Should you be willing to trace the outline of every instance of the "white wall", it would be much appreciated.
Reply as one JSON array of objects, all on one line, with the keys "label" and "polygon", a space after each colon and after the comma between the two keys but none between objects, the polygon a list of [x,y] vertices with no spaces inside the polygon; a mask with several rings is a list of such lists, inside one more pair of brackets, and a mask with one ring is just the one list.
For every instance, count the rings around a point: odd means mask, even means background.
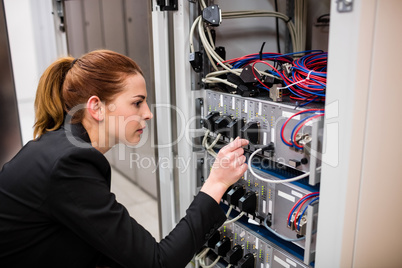
[{"label": "white wall", "polygon": [[34,110],[34,101],[38,82],[42,73],[49,64],[57,58],[58,53],[54,20],[52,0],[4,0],[5,11],[9,38],[13,69],[18,105],[23,143],[24,144],[33,138]]}]

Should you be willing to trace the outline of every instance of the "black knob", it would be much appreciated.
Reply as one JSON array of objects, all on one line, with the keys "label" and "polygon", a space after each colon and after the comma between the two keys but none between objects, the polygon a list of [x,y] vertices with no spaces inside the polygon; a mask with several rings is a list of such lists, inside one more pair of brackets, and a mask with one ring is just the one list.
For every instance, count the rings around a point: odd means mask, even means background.
[{"label": "black knob", "polygon": [[241,137],[245,139],[249,140],[250,144],[259,144],[259,126],[258,122],[248,122],[241,130]]},{"label": "black knob", "polygon": [[227,126],[228,130],[229,134],[228,132],[229,137],[233,138],[234,139],[240,135],[240,131],[244,126],[244,120],[236,118],[237,119],[232,120]]},{"label": "black knob", "polygon": [[227,256],[229,264],[231,264],[236,265],[243,256],[243,248],[239,245],[235,245],[227,254]]},{"label": "black knob", "polygon": [[240,268],[254,268],[255,264],[254,254],[248,253],[239,261],[238,266]]},{"label": "black knob", "polygon": [[244,195],[244,188],[238,185],[235,185],[227,194],[227,201],[231,204],[237,206],[238,206],[238,202],[240,198]]},{"label": "black knob", "polygon": [[205,118],[205,120],[203,120],[203,126],[208,129],[212,132],[216,131],[215,130],[215,121],[220,117],[220,113],[218,112],[210,112]]},{"label": "black knob", "polygon": [[215,245],[215,249],[218,255],[224,257],[225,257],[227,253],[228,253],[231,248],[231,242],[229,238],[226,237],[221,240]]}]

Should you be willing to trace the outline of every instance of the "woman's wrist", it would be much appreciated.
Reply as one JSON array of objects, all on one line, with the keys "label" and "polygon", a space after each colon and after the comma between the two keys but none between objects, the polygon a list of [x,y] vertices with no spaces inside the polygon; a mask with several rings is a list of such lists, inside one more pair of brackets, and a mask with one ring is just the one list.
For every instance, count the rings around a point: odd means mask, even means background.
[{"label": "woman's wrist", "polygon": [[226,185],[225,183],[221,182],[210,177],[211,178],[208,178],[202,187],[200,191],[201,191],[209,195],[210,196],[219,204],[221,199],[222,199],[223,194],[224,194],[230,185]]}]

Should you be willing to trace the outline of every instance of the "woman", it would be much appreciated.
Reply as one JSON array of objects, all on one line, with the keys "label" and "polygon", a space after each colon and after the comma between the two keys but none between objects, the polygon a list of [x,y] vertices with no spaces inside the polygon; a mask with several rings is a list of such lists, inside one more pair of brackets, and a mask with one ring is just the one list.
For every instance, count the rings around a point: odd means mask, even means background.
[{"label": "woman", "polygon": [[159,243],[141,226],[133,219],[110,191],[110,166],[103,154],[118,143],[135,144],[139,142],[146,121],[153,117],[146,102],[147,95],[144,78],[140,69],[130,58],[111,51],[99,50],[87,54],[78,59],[68,57],[59,59],[46,70],[40,80],[35,101],[36,117],[34,132],[35,140],[28,143],[9,163],[5,164],[0,174],[0,267],[92,267],[103,265],[114,267],[184,267],[196,252],[225,220],[225,215],[218,205],[222,196],[229,186],[238,180],[247,168],[242,147],[248,144],[247,140],[237,139],[220,150],[209,177],[188,209],[187,214],[167,237]]}]

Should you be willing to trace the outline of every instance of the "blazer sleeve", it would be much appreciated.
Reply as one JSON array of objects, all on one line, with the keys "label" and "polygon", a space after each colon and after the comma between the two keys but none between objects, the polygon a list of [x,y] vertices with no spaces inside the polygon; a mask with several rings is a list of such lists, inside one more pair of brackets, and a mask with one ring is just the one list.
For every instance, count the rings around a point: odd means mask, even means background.
[{"label": "blazer sleeve", "polygon": [[90,150],[77,149],[64,155],[53,168],[51,185],[49,191],[49,206],[51,215],[104,255],[124,267],[184,267],[191,259],[196,252],[226,219],[224,212],[215,201],[207,194],[200,192],[187,210],[186,214],[168,236],[158,243],[147,230],[146,230],[131,217],[125,207],[116,201],[114,194],[110,192],[109,186],[100,166],[103,155],[97,154]]}]

